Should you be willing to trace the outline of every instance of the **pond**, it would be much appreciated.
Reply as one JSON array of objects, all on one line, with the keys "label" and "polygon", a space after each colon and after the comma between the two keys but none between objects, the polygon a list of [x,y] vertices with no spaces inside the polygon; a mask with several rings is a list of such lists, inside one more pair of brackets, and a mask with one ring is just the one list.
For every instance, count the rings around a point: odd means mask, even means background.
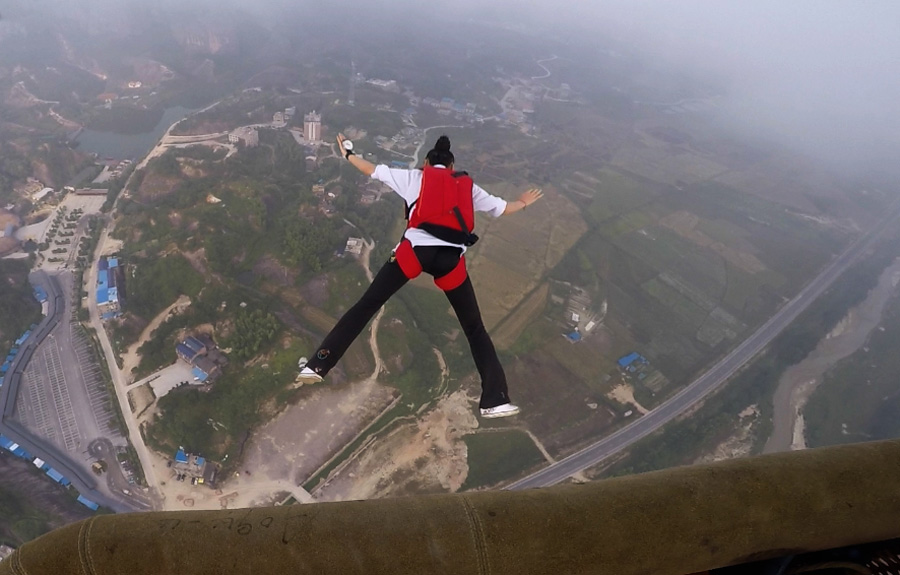
[{"label": "pond", "polygon": [[135,134],[124,134],[86,129],[82,130],[75,140],[79,145],[80,150],[91,153],[95,153],[101,158],[129,159],[136,160],[145,156],[156,144],[162,137],[171,125],[184,118],[195,110],[177,106],[165,109],[161,119],[151,131]]}]

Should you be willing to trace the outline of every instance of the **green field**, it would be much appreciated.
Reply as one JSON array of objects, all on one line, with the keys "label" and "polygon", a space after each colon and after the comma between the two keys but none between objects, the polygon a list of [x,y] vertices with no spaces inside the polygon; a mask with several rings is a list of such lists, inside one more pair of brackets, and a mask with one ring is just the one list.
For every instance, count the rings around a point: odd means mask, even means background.
[{"label": "green field", "polygon": [[461,489],[466,490],[488,487],[518,475],[543,463],[545,459],[527,434],[517,430],[471,434],[464,437],[468,452],[469,473]]}]

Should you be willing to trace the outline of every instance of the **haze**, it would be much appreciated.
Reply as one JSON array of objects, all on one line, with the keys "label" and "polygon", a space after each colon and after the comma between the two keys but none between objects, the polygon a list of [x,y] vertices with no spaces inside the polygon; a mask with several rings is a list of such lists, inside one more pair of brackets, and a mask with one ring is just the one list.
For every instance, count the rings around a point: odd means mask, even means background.
[{"label": "haze", "polygon": [[[801,0],[787,3],[767,0],[750,3],[712,0],[601,2],[540,2],[524,7],[518,2],[485,3],[464,0],[440,6],[409,1],[360,4],[346,1],[320,3],[273,0],[179,1],[129,2],[40,0],[36,2],[6,1],[0,4],[0,31],[8,31],[23,22],[35,22],[48,13],[116,19],[132,10],[158,15],[166,11],[218,18],[229,10],[254,15],[263,26],[290,34],[287,23],[301,22],[325,33],[332,29],[339,38],[382,33],[399,37],[430,17],[458,26],[474,21],[511,28],[521,33],[521,49],[529,49],[529,38],[548,36],[569,43],[588,59],[599,49],[610,49],[639,58],[643,64],[660,73],[686,73],[717,88],[723,125],[775,145],[784,145],[812,154],[845,171],[868,171],[886,169],[900,150],[900,114],[896,113],[900,94],[900,4],[892,2],[855,2]],[[435,45],[435,51],[460,51],[462,47]]]}]

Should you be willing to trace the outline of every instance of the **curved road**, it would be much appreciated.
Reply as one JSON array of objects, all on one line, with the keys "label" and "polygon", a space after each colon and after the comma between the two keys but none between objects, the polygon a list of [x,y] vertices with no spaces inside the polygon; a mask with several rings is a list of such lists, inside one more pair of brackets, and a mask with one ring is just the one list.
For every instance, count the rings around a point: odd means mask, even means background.
[{"label": "curved road", "polygon": [[580,451],[552,465],[507,486],[508,491],[553,485],[577,473],[595,465],[630,446],[680,415],[723,384],[740,368],[762,350],[824,291],[879,238],[889,225],[895,222],[900,214],[895,203],[890,214],[869,234],[856,242],[835,260],[771,318],[747,339],[700,377],[667,401],[636,421]]}]

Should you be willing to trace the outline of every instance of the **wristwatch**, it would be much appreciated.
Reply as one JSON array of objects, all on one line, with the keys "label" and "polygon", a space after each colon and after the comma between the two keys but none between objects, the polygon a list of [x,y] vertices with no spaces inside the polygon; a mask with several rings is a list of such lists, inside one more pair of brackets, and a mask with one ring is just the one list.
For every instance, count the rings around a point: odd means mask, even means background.
[{"label": "wristwatch", "polygon": [[345,151],[345,159],[349,160],[350,155],[355,155],[353,148],[353,143],[350,139],[345,139],[342,144]]}]

